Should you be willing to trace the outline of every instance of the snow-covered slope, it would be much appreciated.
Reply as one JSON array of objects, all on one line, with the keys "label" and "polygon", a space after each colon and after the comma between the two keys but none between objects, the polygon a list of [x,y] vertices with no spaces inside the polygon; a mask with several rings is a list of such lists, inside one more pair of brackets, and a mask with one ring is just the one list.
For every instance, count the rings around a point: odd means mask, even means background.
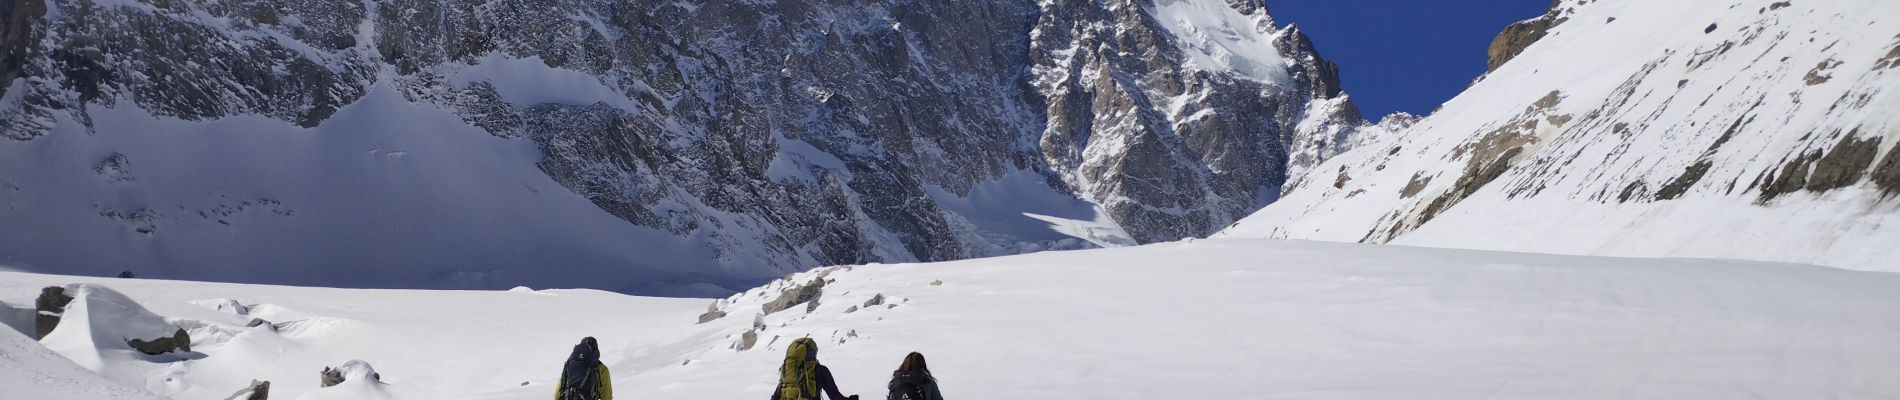
[{"label": "snow-covered slope", "polygon": [[110,276],[129,269],[145,277],[367,287],[490,288],[548,284],[664,294],[727,293],[812,266],[875,262],[929,261],[1172,240],[1209,234],[1275,198],[1288,173],[1339,151],[1363,122],[1338,85],[1336,71],[1296,29],[1275,26],[1260,1],[825,0],[677,2],[618,0],[73,0],[6,0],[0,32],[0,227],[0,262],[28,270]]},{"label": "snow-covered slope", "polygon": [[1900,2],[1882,0],[1785,1],[1765,0],[1650,1],[1646,0],[1562,1],[1547,16],[1512,27],[1492,49],[1509,60],[1427,119],[1321,165],[1288,186],[1285,198],[1223,232],[1221,236],[1292,238],[1602,255],[1712,257],[1802,262],[1900,272],[1900,148]]},{"label": "snow-covered slope", "polygon": [[0,329],[0,387],[5,387],[7,398],[42,400],[157,400],[161,397],[141,389],[107,379],[93,371],[82,368],[18,331],[11,329]]},{"label": "snow-covered slope", "polygon": [[[191,331],[199,358],[150,366],[158,377],[125,382],[180,399],[221,398],[257,378],[272,381],[272,398],[333,398],[372,389],[399,399],[544,399],[570,346],[584,334],[599,337],[619,398],[758,398],[771,391],[785,342],[813,336],[845,391],[876,399],[904,353],[922,351],[950,398],[1150,399],[1155,398],[1455,399],[1490,398],[1582,399],[1885,398],[1900,396],[1900,382],[1887,379],[1900,363],[1900,275],[1788,264],[1735,261],[1577,257],[1315,242],[1235,239],[1052,253],[930,264],[876,265],[819,269],[719,301],[712,306],[725,316],[700,324],[708,301],[632,297],[587,290],[431,291],[325,289],[0,273],[0,300],[21,305],[43,286],[87,282],[115,289]],[[351,360],[372,364],[381,384],[318,390],[316,371]],[[814,306],[800,304],[760,318],[756,315],[786,292],[818,280],[826,281]],[[271,320],[279,329],[243,328],[251,317]],[[743,351],[747,331],[756,339]]]}]

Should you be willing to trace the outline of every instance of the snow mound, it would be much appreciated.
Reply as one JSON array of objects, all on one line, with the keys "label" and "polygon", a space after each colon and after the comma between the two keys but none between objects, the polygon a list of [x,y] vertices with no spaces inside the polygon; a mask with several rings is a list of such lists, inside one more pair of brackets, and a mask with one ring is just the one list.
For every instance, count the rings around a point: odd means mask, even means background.
[{"label": "snow mound", "polygon": [[219,312],[239,316],[248,316],[251,308],[234,299],[208,299],[191,302],[194,304]]},{"label": "snow mound", "polygon": [[75,364],[17,331],[0,328],[0,387],[5,387],[7,397],[14,399],[55,400],[156,400],[161,398],[156,395],[108,380]]},{"label": "snow mound", "polygon": [[344,378],[343,382],[334,386],[323,388],[316,390],[295,399],[301,400],[384,400],[393,398],[384,388],[385,384],[381,382],[380,374],[368,363],[360,360],[351,360],[336,368]]},{"label": "snow mound", "polygon": [[166,362],[172,358],[141,354],[127,345],[130,340],[153,340],[173,337],[181,328],[145,308],[125,295],[106,287],[89,284],[74,284],[66,287],[66,293],[73,297],[57,327],[40,341],[47,347],[89,370],[106,372],[109,366],[127,361],[144,360],[155,362]]}]

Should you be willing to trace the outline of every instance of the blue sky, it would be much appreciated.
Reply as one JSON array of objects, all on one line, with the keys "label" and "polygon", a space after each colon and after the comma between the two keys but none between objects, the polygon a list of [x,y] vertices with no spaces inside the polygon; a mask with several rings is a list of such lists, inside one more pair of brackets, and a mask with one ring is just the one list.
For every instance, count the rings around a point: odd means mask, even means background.
[{"label": "blue sky", "polygon": [[1312,37],[1321,55],[1341,65],[1342,83],[1368,118],[1376,119],[1396,110],[1424,115],[1462,91],[1470,81],[1485,71],[1487,44],[1509,23],[1539,16],[1550,6],[1550,0],[1269,0],[1269,10],[1279,24],[1298,24]]}]

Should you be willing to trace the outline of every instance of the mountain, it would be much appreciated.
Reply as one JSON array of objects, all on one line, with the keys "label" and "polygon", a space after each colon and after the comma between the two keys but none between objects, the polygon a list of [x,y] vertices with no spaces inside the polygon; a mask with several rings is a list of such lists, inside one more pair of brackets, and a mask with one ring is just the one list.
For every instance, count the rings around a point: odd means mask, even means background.
[{"label": "mountain", "polygon": [[[1900,275],[1800,265],[1743,261],[1582,257],[1298,241],[1222,239],[933,263],[821,268],[719,300],[650,298],[587,290],[436,291],[338,289],[0,273],[0,301],[22,305],[48,285],[78,287],[68,293],[129,299],[141,310],[190,331],[193,353],[147,356],[105,346],[72,346],[70,331],[118,334],[117,320],[81,317],[72,306],[43,347],[0,326],[0,346],[17,343],[31,355],[60,351],[49,359],[0,357],[0,384],[37,389],[32,372],[90,383],[102,378],[59,357],[105,361],[95,368],[122,385],[177,399],[221,399],[257,380],[269,380],[272,399],[545,399],[554,390],[564,358],[583,335],[597,337],[618,398],[743,399],[771,393],[789,340],[811,336],[843,392],[878,399],[905,353],[922,352],[947,397],[1021,399],[1064,393],[1061,397],[1108,399],[1214,399],[1235,398],[1574,399],[1895,398],[1900,383],[1888,378],[1899,367]],[[354,360],[372,365],[381,383],[351,377],[341,386],[320,389],[318,371]],[[790,293],[814,293],[809,302],[782,301]]]},{"label": "mountain", "polygon": [[1805,1],[1563,1],[1557,1],[1547,15],[1511,26],[1492,46],[1493,70],[1439,110],[1409,128],[1368,138],[1372,142],[1329,161],[1288,185],[1286,197],[1217,235],[1224,237],[1270,237],[1594,255],[1739,258],[1810,263],[1870,270],[1900,271],[1900,199],[1900,118],[1900,3],[1877,0]]},{"label": "mountain", "polygon": [[1286,178],[1351,146],[1364,122],[1338,84],[1337,70],[1297,28],[1275,25],[1261,0],[839,1],[467,0],[72,1],[8,0],[0,4],[0,138],[0,264],[35,271],[337,286],[494,288],[520,284],[682,294],[722,293],[816,265],[939,260],[1164,241],[1210,234],[1276,199]]}]

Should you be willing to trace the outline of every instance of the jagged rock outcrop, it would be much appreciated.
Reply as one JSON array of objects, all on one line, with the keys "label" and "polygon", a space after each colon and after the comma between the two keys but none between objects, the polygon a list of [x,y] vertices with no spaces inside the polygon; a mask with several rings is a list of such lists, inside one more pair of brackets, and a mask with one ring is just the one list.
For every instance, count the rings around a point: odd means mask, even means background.
[{"label": "jagged rock outcrop", "polygon": [[40,39],[39,32],[34,29],[33,21],[42,17],[47,13],[47,6],[44,0],[8,0],[0,2],[0,96],[4,96],[9,88],[5,83],[10,83],[21,74],[22,68],[30,58],[37,56],[35,43]]},{"label": "jagged rock outcrop", "polygon": [[1552,0],[1550,10],[1545,14],[1536,18],[1515,23],[1508,26],[1492,41],[1487,50],[1487,72],[1494,71],[1516,57],[1533,44],[1542,39],[1554,27],[1568,21],[1562,8],[1563,0]]},{"label": "jagged rock outcrop", "polygon": [[[1261,0],[857,1],[827,0],[685,3],[644,0],[435,0],[99,1],[52,2],[50,13],[13,12],[8,42],[19,56],[11,101],[0,105],[0,136],[31,142],[61,129],[95,131],[94,113],[135,108],[162,118],[205,122],[258,117],[304,127],[332,124],[337,111],[387,88],[407,102],[445,111],[498,138],[532,144],[542,154],[536,167],[564,187],[626,223],[691,240],[710,275],[755,279],[818,265],[941,260],[1092,246],[1081,239],[1011,228],[1042,223],[1021,214],[1054,214],[1113,227],[1136,243],[1204,236],[1278,197],[1288,176],[1353,146],[1362,119],[1338,84],[1338,71],[1297,28],[1276,26]],[[210,214],[153,204],[148,211],[104,210],[151,238],[167,234],[156,227]],[[1072,204],[1061,210],[972,208],[970,199],[1033,191]],[[1180,16],[1185,7],[1216,16],[1215,26]],[[244,181],[204,190],[247,195]],[[118,159],[149,160],[126,148]]]},{"label": "jagged rock outcrop", "polygon": [[822,277],[803,284],[790,284],[782,289],[778,296],[771,301],[764,304],[761,308],[765,314],[770,314],[785,310],[800,304],[815,304],[821,295],[826,282]]}]

